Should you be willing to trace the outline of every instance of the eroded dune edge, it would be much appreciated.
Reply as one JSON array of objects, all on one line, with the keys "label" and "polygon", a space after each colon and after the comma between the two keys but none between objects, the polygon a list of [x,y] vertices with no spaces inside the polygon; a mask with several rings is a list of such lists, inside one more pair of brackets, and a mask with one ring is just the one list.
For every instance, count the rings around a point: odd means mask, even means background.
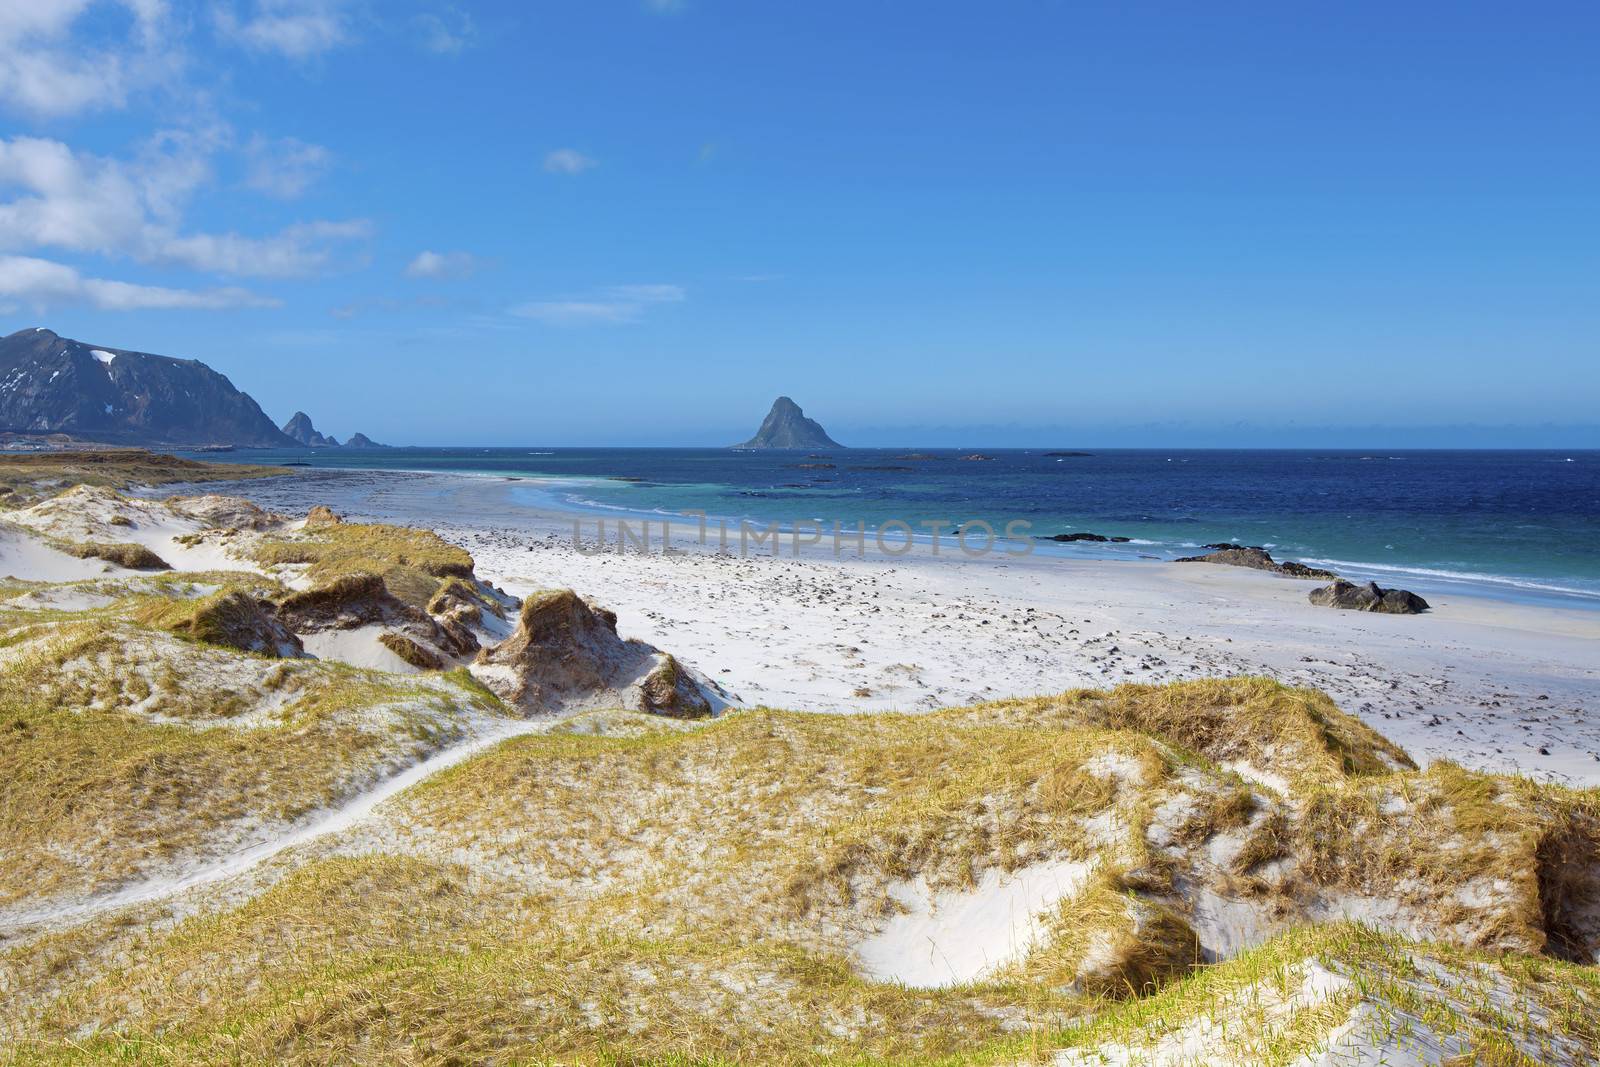
[{"label": "eroded dune edge", "polygon": [[1250,677],[1080,691],[917,714],[820,715],[729,706],[710,663],[691,663],[621,634],[609,608],[567,589],[514,598],[479,576],[468,553],[426,531],[347,522],[326,509],[291,518],[216,494],[160,500],[123,491],[153,476],[148,464],[90,485],[15,481],[1,523],[0,629],[0,1055],[19,1062],[392,1062],[1587,1063],[1600,1041],[1600,794],[1436,763],[1427,769],[1320,693]]}]

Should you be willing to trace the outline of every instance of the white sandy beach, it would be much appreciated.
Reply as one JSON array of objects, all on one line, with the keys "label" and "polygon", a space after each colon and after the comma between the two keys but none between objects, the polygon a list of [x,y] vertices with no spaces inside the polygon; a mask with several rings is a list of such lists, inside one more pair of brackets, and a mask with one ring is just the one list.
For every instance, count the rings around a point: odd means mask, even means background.
[{"label": "white sandy beach", "polygon": [[[830,712],[925,709],[1075,688],[1255,673],[1322,689],[1424,762],[1448,758],[1471,768],[1517,772],[1572,784],[1600,785],[1600,613],[1517,604],[1470,595],[1429,596],[1434,610],[1421,616],[1376,615],[1312,607],[1305,595],[1316,583],[1228,567],[1143,561],[1074,560],[1051,556],[964,558],[949,547],[936,559],[924,546],[903,557],[834,555],[828,541],[795,559],[786,540],[781,558],[718,553],[715,543],[699,545],[693,523],[673,524],[675,556],[662,554],[658,524],[649,552],[584,554],[573,548],[573,514],[513,503],[505,478],[390,472],[314,472],[231,489],[281,511],[301,511],[318,502],[352,516],[430,527],[473,552],[480,575],[519,595],[540,587],[568,586],[615,609],[621,633],[657,644],[720,682],[741,703]],[[586,542],[596,535],[593,516],[581,517]]]}]

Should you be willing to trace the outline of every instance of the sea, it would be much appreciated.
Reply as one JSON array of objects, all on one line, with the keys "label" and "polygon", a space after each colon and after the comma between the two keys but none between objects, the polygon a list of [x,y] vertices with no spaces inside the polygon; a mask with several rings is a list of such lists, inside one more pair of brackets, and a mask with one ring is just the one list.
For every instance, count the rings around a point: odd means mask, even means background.
[{"label": "sea", "polygon": [[[1263,546],[1278,559],[1291,559],[1423,593],[1457,592],[1600,611],[1600,450],[1576,451],[1040,449],[853,449],[819,452],[665,448],[525,447],[513,448],[414,448],[296,451],[250,450],[199,458],[329,468],[446,472],[507,479],[510,500],[538,508],[557,507],[601,517],[659,519],[696,511],[731,522],[881,527],[901,538],[903,522],[925,541],[937,530],[978,522],[1031,539],[1038,551],[1082,558],[1173,560],[1219,542]],[[1125,542],[1059,544],[1046,538],[1075,531],[1129,539]]]}]

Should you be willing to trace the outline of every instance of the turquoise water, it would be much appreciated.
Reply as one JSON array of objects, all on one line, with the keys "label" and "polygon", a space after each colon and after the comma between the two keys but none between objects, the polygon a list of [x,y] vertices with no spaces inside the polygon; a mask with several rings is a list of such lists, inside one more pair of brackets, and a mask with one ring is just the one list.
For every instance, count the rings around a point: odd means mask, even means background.
[{"label": "turquoise water", "polygon": [[1131,538],[1127,544],[1039,544],[1040,550],[1079,556],[1175,558],[1213,541],[1267,546],[1277,558],[1297,559],[1422,592],[1456,590],[1578,606],[1600,606],[1600,451],[1332,451],[1106,450],[1087,455],[1052,455],[1045,450],[986,450],[975,460],[973,450],[862,450],[742,453],[724,449],[597,449],[528,447],[509,449],[403,449],[355,452],[240,452],[227,458],[247,462],[295,462],[321,467],[450,471],[540,480],[541,485],[509,486],[515,500],[612,515],[675,516],[684,511],[784,525],[803,520],[875,527],[897,519],[925,534],[923,523],[1024,522],[1034,537],[1079,531]]}]

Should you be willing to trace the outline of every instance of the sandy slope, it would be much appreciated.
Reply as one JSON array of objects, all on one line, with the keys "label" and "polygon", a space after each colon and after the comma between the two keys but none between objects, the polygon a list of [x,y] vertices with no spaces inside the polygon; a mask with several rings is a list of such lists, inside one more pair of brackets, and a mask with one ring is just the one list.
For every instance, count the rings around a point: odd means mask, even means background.
[{"label": "sandy slope", "polygon": [[571,586],[617,610],[622,634],[655,643],[715,677],[744,701],[806,710],[917,709],[1126,681],[1158,681],[1252,672],[1320,688],[1424,761],[1447,757],[1481,770],[1519,771],[1582,785],[1600,782],[1600,614],[1527,606],[1457,595],[1432,597],[1435,611],[1420,617],[1378,616],[1313,608],[1304,600],[1311,583],[1231,568],[1045,557],[965,559],[952,554],[834,559],[827,545],[800,557],[733,559],[696,544],[693,526],[673,527],[682,556],[623,554],[587,556],[572,549],[572,516],[513,504],[504,479],[403,473],[319,471],[229,488],[279,510],[298,512],[317,502],[360,516],[431,527],[474,553],[480,574],[519,594],[538,587]]},{"label": "sandy slope", "polygon": [[114,891],[35,909],[0,912],[0,931],[15,931],[37,926],[55,928],[82,922],[104,913],[179,896],[234,879],[282,853],[318,839],[342,833],[369,816],[380,804],[422,781],[483,752],[506,739],[546,728],[549,723],[531,720],[485,720],[468,739],[431,754],[330,808],[302,821],[297,827],[227,856],[189,870],[128,885]]}]

